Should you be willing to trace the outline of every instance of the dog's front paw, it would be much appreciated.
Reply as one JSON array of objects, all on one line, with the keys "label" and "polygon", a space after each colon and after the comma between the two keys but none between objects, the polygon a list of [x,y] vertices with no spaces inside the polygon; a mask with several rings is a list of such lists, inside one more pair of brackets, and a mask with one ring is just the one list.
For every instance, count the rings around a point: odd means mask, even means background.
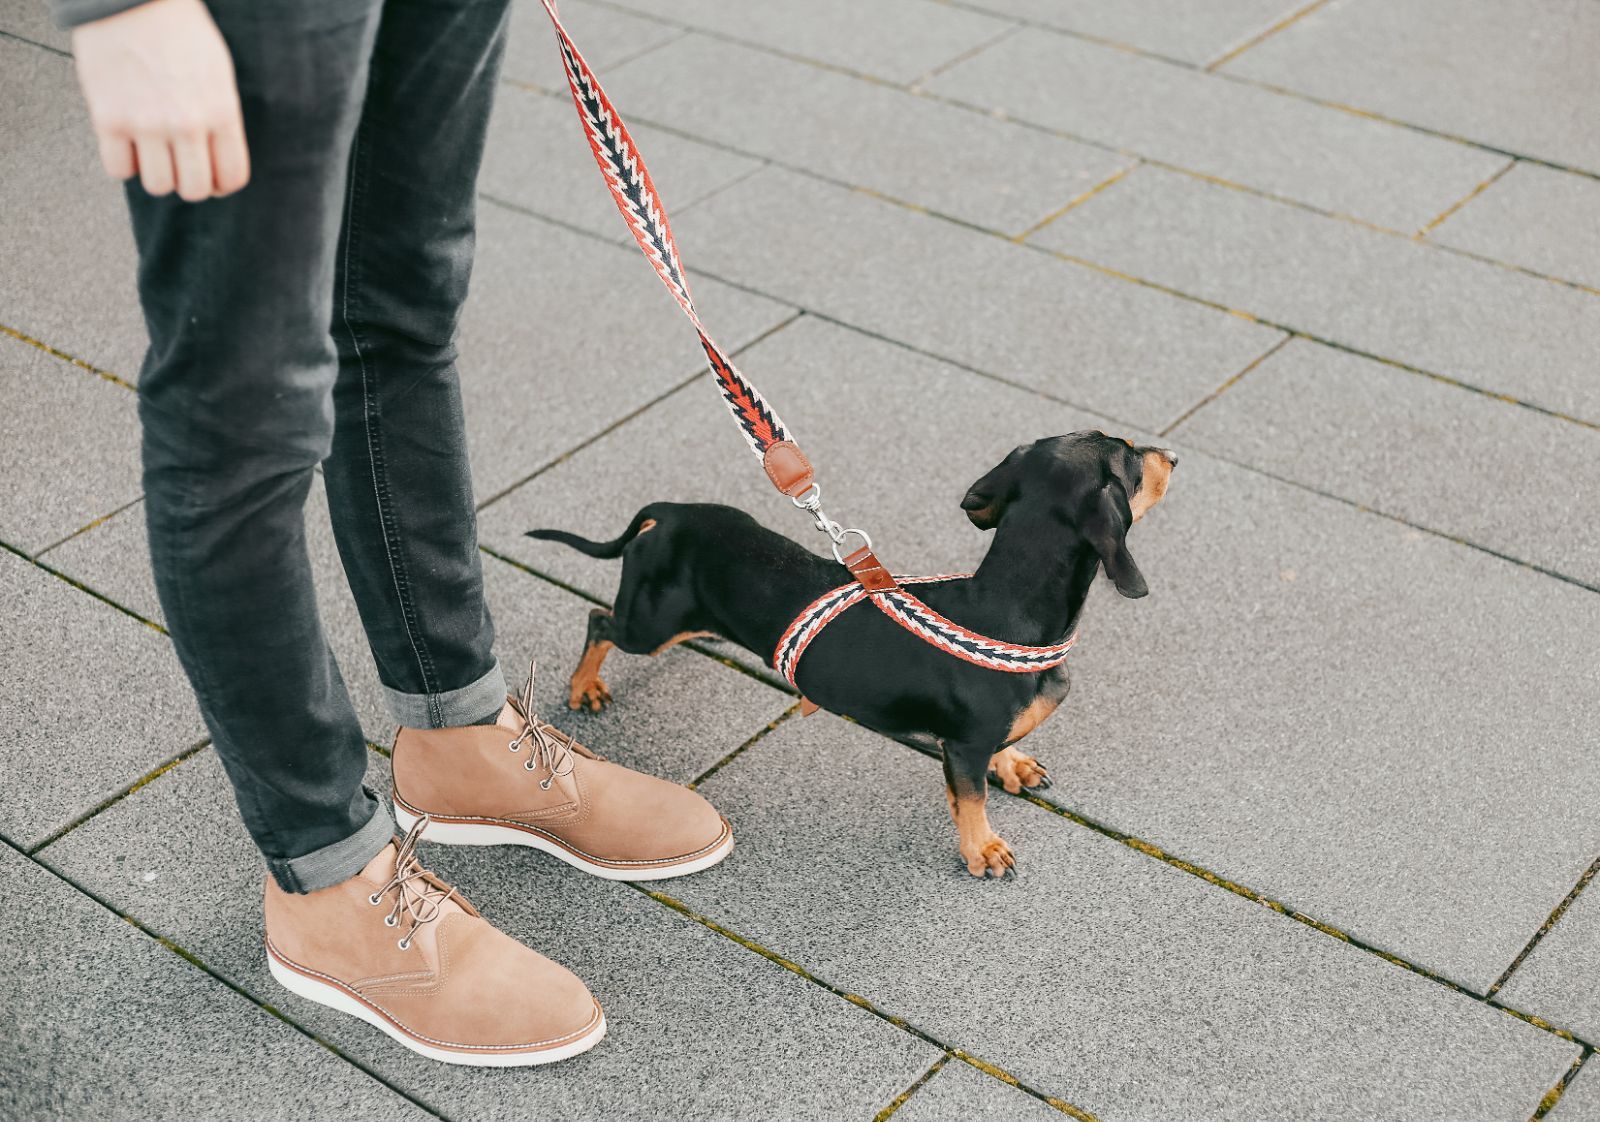
[{"label": "dog's front paw", "polygon": [[574,710],[588,709],[593,712],[598,712],[613,700],[606,684],[600,675],[596,674],[581,680],[575,676],[570,686],[568,708]]},{"label": "dog's front paw", "polygon": [[1024,789],[1046,788],[1051,784],[1044,767],[1036,758],[1022,754],[1014,748],[1008,746],[993,755],[989,769],[1000,781],[1004,789],[1010,794],[1019,794]]},{"label": "dog's front paw", "polygon": [[970,875],[980,878],[991,876],[998,878],[1009,874],[1014,875],[1016,863],[1015,858],[1008,844],[997,835],[990,835],[989,839],[980,845],[961,851]]}]

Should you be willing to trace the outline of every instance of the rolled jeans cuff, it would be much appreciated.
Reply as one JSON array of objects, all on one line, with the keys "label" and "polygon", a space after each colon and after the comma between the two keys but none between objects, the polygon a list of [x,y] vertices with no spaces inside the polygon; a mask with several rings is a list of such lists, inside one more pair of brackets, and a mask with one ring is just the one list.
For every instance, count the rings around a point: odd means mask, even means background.
[{"label": "rolled jeans cuff", "polygon": [[386,801],[374,798],[375,808],[372,817],[355,833],[339,841],[307,854],[291,859],[267,859],[268,869],[281,888],[288,892],[308,893],[338,884],[356,875],[393,839],[396,830],[391,811]]},{"label": "rolled jeans cuff", "polygon": [[392,717],[401,726],[413,728],[446,728],[466,726],[498,713],[505,704],[508,692],[503,672],[497,660],[485,675],[466,686],[450,691],[427,694],[404,693],[384,687],[385,698]]}]

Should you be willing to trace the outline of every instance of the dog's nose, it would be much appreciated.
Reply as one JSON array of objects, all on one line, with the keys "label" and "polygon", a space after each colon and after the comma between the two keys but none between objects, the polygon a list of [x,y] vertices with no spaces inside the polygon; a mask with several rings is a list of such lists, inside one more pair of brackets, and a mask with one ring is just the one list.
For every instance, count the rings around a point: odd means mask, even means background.
[{"label": "dog's nose", "polygon": [[1170,450],[1164,449],[1160,452],[1168,462],[1170,467],[1176,467],[1178,463],[1178,458],[1175,453]]}]

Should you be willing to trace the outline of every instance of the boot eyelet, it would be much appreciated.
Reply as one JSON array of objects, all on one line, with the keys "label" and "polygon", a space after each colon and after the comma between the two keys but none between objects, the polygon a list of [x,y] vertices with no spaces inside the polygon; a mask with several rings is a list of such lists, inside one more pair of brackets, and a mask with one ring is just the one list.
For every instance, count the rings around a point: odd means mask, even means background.
[{"label": "boot eyelet", "polygon": [[402,950],[409,950],[411,945],[409,938],[402,938],[397,944],[398,948]]},{"label": "boot eyelet", "polygon": [[523,764],[525,770],[531,771],[535,770],[536,764],[531,758]]},{"label": "boot eyelet", "polygon": [[398,921],[392,916],[386,916],[383,921],[385,925],[392,928],[396,926]]},{"label": "boot eyelet", "polygon": [[381,899],[380,895],[375,893],[368,897],[369,904],[373,906],[377,906],[381,903]]},{"label": "boot eyelet", "polygon": [[513,741],[508,744],[508,748],[512,753],[516,753],[520,751],[520,741]]},{"label": "boot eyelet", "polygon": [[544,791],[548,791],[553,783],[553,777],[540,781],[539,787]]}]

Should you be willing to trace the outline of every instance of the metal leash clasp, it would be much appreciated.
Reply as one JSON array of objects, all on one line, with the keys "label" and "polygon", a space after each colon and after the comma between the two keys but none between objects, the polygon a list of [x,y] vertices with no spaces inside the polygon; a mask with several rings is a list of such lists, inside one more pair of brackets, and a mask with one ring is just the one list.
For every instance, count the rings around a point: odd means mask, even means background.
[{"label": "metal leash clasp", "polygon": [[821,489],[819,484],[813,482],[808,490],[800,496],[791,499],[795,506],[811,515],[814,520],[816,529],[827,534],[830,538],[832,552],[837,562],[845,564],[842,548],[845,541],[853,534],[860,539],[864,547],[870,550],[872,546],[870,536],[863,530],[851,527],[847,528],[827,516],[821,509]]}]

